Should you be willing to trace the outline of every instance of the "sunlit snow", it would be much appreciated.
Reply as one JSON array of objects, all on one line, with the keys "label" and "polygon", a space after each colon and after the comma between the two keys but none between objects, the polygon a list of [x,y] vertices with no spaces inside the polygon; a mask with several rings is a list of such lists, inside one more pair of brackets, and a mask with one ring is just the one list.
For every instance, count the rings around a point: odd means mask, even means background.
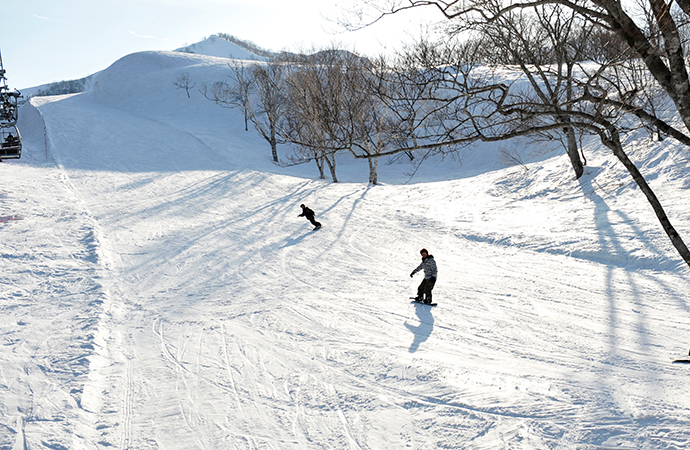
[{"label": "sunlit snow", "polygon": [[[670,362],[690,350],[689,272],[662,230],[648,204],[619,163],[594,140],[586,141],[587,170],[576,182],[562,148],[525,141],[479,146],[452,158],[428,160],[412,179],[409,159],[381,160],[378,186],[367,185],[367,164],[342,157],[337,168],[341,183],[319,180],[315,164],[280,167],[271,162],[270,148],[252,128],[246,132],[241,111],[219,108],[197,92],[201,84],[227,79],[229,59],[173,52],[146,52],[126,56],[96,76],[88,93],[33,99],[21,108],[20,126],[25,144],[21,160],[0,163],[0,218],[0,260],[0,449],[482,449],[683,448],[690,439],[689,366]],[[687,150],[669,140],[654,143],[641,134],[629,136],[625,146],[648,178],[682,237],[690,242],[690,158]],[[434,308],[408,302],[422,277],[410,278],[423,246],[435,256],[439,272]],[[516,148],[529,168],[502,166],[497,155],[502,148]],[[323,228],[317,232],[299,215],[301,202],[315,210]],[[184,72],[197,84],[189,97],[173,83]],[[280,146],[280,157],[286,161],[290,147]]]}]

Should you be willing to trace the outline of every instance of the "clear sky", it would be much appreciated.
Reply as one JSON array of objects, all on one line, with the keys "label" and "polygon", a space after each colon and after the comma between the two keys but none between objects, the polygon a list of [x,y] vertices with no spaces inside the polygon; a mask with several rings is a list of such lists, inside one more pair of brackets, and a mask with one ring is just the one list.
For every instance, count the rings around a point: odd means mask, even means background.
[{"label": "clear sky", "polygon": [[342,15],[344,6],[357,0],[69,0],[3,0],[0,15],[0,49],[10,88],[20,89],[57,81],[80,78],[104,69],[121,57],[134,52],[148,50],[171,50],[195,43],[212,34],[223,32],[255,43],[269,50],[298,50],[338,43],[351,50],[373,55],[400,48],[401,44],[421,35],[429,22],[440,18],[436,11],[429,9],[403,13],[388,17],[369,28],[348,33],[333,20]]}]

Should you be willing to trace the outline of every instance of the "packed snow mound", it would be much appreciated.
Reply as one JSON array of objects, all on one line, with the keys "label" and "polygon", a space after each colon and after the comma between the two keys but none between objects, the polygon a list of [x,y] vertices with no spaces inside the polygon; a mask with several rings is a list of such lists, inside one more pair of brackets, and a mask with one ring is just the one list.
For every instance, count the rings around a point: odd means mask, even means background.
[{"label": "packed snow mound", "polygon": [[[232,65],[248,63],[212,56],[179,52],[147,51],[127,55],[96,75],[87,96],[102,104],[135,114],[138,120],[148,119],[167,123],[177,130],[203,136],[205,141],[210,136],[221,145],[238,157],[246,160],[246,164],[253,168],[272,172],[280,169],[272,163],[256,165],[257,157],[246,157],[254,152],[245,152],[249,148],[262,148],[268,145],[253,130],[245,132],[243,115],[239,109],[222,108],[205,98],[200,91],[206,86],[210,86],[219,81],[232,82]],[[448,158],[440,167],[436,164],[440,158],[431,157],[428,162],[415,172],[415,180],[436,181],[462,178],[504,168],[499,156],[504,144],[487,143],[475,148],[460,149],[456,158]],[[384,157],[379,170],[382,182],[391,183],[409,182],[412,170],[408,158]],[[365,161],[354,161],[347,155],[341,155],[338,172],[342,180],[365,181],[367,172]],[[524,160],[531,162],[562,154],[551,144],[551,148],[542,148],[537,152],[522,152]],[[303,164],[297,171],[298,176],[314,176],[313,168]],[[189,98],[184,89],[179,87],[179,79],[186,75],[190,85]],[[282,146],[280,154],[289,154],[289,146]]]},{"label": "packed snow mound", "polygon": [[[144,77],[151,78],[159,77],[161,72],[170,72],[197,65],[208,65],[210,60],[214,63],[227,65],[227,61],[220,61],[216,58],[211,58],[207,56],[163,51],[144,51],[130,54],[118,60],[95,77],[94,85],[107,86],[114,82],[112,87],[125,88],[131,80]],[[136,89],[129,88],[130,91],[136,91]],[[140,92],[136,93],[140,95],[144,93]]]},{"label": "packed snow mound", "polygon": [[211,36],[197,43],[174,50],[180,52],[219,57],[226,58],[248,60],[264,61],[266,58],[258,55],[239,45],[222,38],[216,35]]},{"label": "packed snow mound", "polygon": [[[193,126],[201,126],[214,129],[213,133],[230,126],[233,134],[225,140],[232,148],[239,137],[243,145],[255,145],[260,147],[267,145],[252,131],[251,136],[258,139],[252,144],[246,144],[247,133],[244,129],[243,118],[238,109],[220,108],[201,95],[200,90],[217,82],[232,82],[232,64],[262,64],[258,61],[249,62],[198,54],[161,51],[145,51],[125,56],[97,75],[94,79],[90,93],[97,100],[111,106],[138,114],[149,115],[160,121],[165,117],[178,123],[179,117],[184,117],[183,123],[176,126],[189,129]],[[383,158],[379,171],[382,182],[399,183],[410,181],[410,173],[415,172],[415,181],[439,181],[468,177],[505,168],[505,164],[501,160],[501,153],[507,146],[503,143],[482,143],[478,145],[458,150],[457,154],[439,164],[441,157],[432,157],[417,171],[412,170],[408,158],[392,157]],[[516,139],[518,157],[527,164],[564,154],[558,145],[553,143],[533,143],[521,146]],[[366,161],[353,162],[344,154],[340,159],[338,171],[342,180],[354,179],[343,173],[355,165],[358,176],[353,178],[359,180],[361,174],[366,174]],[[189,98],[176,84],[182,75],[187,75],[192,86]],[[272,171],[276,169],[272,164],[267,170]],[[289,146],[283,146],[283,151],[288,151]]]},{"label": "packed snow mound", "polygon": [[196,92],[205,84],[211,84],[217,81],[226,80],[230,73],[227,59],[209,56],[175,52],[155,51],[148,51],[130,54],[120,59],[96,76],[92,84],[91,94],[98,99],[125,109],[137,109],[161,106],[170,107],[168,101],[174,97],[183,102],[187,95],[180,96],[180,90],[176,85],[181,76],[187,75],[191,88]]}]

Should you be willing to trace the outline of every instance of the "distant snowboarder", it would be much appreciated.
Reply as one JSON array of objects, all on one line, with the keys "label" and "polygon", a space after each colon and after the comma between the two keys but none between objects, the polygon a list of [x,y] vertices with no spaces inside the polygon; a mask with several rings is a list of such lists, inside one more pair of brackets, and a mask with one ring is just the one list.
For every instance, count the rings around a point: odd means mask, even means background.
[{"label": "distant snowboarder", "polygon": [[314,211],[307,207],[303,204],[299,205],[302,209],[302,213],[297,217],[305,217],[315,226],[314,231],[322,227],[321,223],[315,220],[315,215]]},{"label": "distant snowboarder", "polygon": [[422,302],[428,304],[432,303],[432,293],[437,277],[437,267],[433,256],[429,254],[426,249],[421,249],[420,253],[422,257],[422,263],[415,269],[414,269],[410,275],[411,278],[422,269],[424,272],[424,278],[418,288],[417,295],[414,300],[418,302]]}]

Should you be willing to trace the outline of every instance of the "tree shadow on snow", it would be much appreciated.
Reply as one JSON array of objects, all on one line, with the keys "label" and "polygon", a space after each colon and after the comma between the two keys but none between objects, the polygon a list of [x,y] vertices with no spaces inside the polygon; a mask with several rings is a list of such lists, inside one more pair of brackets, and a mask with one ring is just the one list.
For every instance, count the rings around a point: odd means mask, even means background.
[{"label": "tree shadow on snow", "polygon": [[409,349],[410,354],[416,352],[421,344],[429,338],[433,330],[434,323],[434,319],[431,313],[431,308],[432,307],[420,304],[415,304],[415,311],[420,323],[417,327],[406,322],[405,327],[414,334],[414,339]]},{"label": "tree shadow on snow", "polygon": [[[598,171],[589,174],[579,180],[583,192],[588,200],[594,203],[594,220],[601,254],[588,258],[578,255],[584,259],[590,259],[605,266],[605,294],[608,301],[607,307],[609,329],[607,333],[609,350],[612,356],[623,359],[630,357],[620,349],[630,344],[630,335],[625,336],[626,319],[620,312],[632,308],[637,322],[634,327],[635,333],[633,338],[640,351],[645,352],[654,345],[650,340],[653,326],[647,319],[645,312],[649,305],[649,288],[640,280],[647,280],[650,286],[656,286],[662,292],[674,292],[678,289],[653,272],[636,271],[635,268],[664,270],[673,268],[677,263],[664,255],[665,251],[648,236],[648,232],[642,229],[623,211],[609,206],[606,199],[608,195],[602,187],[595,182]],[[637,246],[647,248],[652,255],[658,255],[647,259],[629,257],[630,245],[628,241],[633,238],[637,240]],[[681,309],[690,310],[684,295],[679,291],[677,297]],[[620,282],[629,289],[630,303],[625,303],[626,295],[618,292]],[[618,227],[627,226],[629,235],[619,236],[612,223],[618,223]]]}]

